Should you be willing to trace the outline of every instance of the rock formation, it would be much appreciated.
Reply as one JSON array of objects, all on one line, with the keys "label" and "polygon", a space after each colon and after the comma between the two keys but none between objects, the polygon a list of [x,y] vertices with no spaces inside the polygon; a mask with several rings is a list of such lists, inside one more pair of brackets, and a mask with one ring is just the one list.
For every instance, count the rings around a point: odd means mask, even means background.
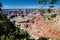
[{"label": "rock formation", "polygon": [[55,38],[60,37],[60,31],[53,26],[51,22],[51,21],[44,19],[43,17],[37,16],[38,17],[34,17],[30,19],[23,23],[21,23],[19,24],[20,28],[24,28],[26,31],[27,29],[27,31],[32,37],[37,39],[42,36],[43,37],[47,37],[55,39]]}]

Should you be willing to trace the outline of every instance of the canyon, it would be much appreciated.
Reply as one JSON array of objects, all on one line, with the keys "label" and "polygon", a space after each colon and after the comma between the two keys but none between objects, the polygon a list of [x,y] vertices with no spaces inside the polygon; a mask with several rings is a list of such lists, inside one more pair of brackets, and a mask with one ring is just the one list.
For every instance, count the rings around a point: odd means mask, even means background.
[{"label": "canyon", "polygon": [[30,34],[32,38],[38,39],[40,37],[48,37],[54,40],[56,39],[54,38],[59,38],[60,36],[60,30],[59,30],[54,26],[53,25],[51,20],[47,20],[44,18],[42,17],[44,16],[34,16],[36,17],[31,17],[33,18],[29,19],[26,21],[22,23],[18,23],[18,26],[23,29],[24,29]]}]

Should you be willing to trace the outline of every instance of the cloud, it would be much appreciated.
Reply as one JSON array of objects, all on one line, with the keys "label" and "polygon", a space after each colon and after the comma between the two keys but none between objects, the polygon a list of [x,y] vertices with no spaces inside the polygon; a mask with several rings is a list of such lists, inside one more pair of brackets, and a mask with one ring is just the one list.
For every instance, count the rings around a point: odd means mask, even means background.
[{"label": "cloud", "polygon": [[21,7],[18,6],[14,8],[27,8],[25,9],[32,8],[40,8],[37,6],[21,6],[23,7],[19,6]]},{"label": "cloud", "polygon": [[19,9],[26,8],[39,8],[39,6],[12,6],[6,5],[1,8],[3,9],[18,9],[21,8]]},{"label": "cloud", "polygon": [[7,9],[12,7],[11,6],[5,5],[1,8],[3,9]]},{"label": "cloud", "polygon": [[[40,9],[42,6],[41,5],[33,6],[11,6],[6,5],[2,7],[4,8],[2,9],[27,9],[36,8]],[[49,6],[44,6],[43,9],[45,9],[49,8]],[[59,8],[60,8],[60,6],[55,6],[54,9]]]}]

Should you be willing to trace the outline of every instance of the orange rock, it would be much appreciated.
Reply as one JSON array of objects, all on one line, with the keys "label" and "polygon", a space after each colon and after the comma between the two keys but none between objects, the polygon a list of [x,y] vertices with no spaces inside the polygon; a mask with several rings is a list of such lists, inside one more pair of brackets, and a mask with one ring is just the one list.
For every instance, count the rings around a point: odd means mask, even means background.
[{"label": "orange rock", "polygon": [[[39,17],[33,17],[32,19],[28,19],[30,20],[24,24],[23,23],[20,23],[24,25],[19,26],[22,27],[26,28],[27,32],[31,35],[33,35],[34,38],[34,36],[38,37],[43,36],[53,38],[60,37],[60,31],[56,29],[56,28],[52,26],[51,22],[46,20],[42,17],[37,16]],[[24,26],[27,25],[28,25],[28,27]]]}]

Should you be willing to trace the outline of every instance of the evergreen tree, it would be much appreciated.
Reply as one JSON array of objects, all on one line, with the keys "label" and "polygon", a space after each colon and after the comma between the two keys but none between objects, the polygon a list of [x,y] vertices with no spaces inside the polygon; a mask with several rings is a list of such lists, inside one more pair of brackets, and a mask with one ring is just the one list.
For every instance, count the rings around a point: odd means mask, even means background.
[{"label": "evergreen tree", "polygon": [[38,4],[42,4],[44,6],[41,6],[41,10],[44,10],[42,8],[46,6],[47,5],[49,5],[50,8],[47,9],[49,13],[50,11],[51,13],[51,8],[53,8],[55,3],[58,1],[56,0],[48,0],[50,1],[44,0],[38,0]]},{"label": "evergreen tree", "polygon": [[0,14],[2,11],[1,6],[2,8],[2,3],[0,1]]}]

